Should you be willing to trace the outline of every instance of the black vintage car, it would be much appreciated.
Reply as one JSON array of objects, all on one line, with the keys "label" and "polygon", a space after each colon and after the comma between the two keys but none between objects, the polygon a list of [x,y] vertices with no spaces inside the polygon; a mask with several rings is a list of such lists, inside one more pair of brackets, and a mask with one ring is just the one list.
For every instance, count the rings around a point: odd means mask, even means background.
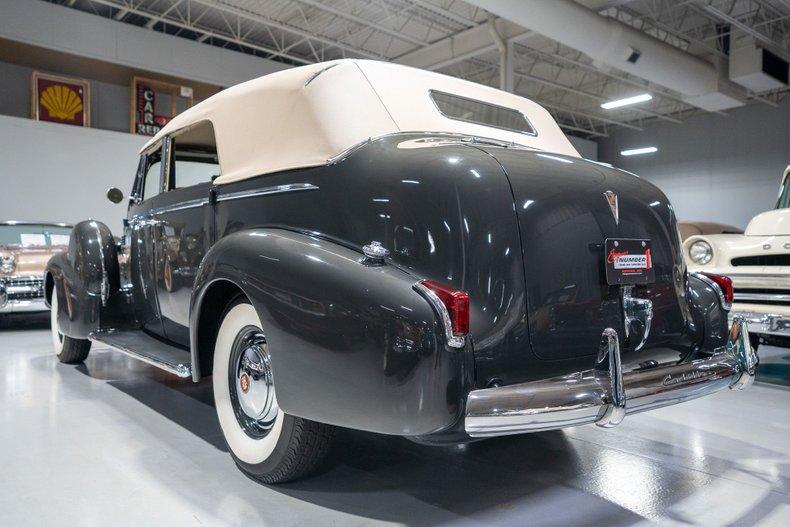
[{"label": "black vintage car", "polygon": [[[340,61],[287,70],[230,88],[176,117],[142,149],[120,244],[104,224],[90,220],[75,226],[67,252],[51,259],[45,276],[46,295],[53,308],[53,345],[62,363],[84,361],[94,340],[195,382],[212,375],[217,414],[232,457],[244,472],[264,482],[283,482],[306,474],[321,460],[336,426],[403,436],[427,444],[459,443],[486,437],[560,428],[588,423],[614,427],[629,413],[680,402],[725,388],[749,386],[757,366],[744,323],[737,318],[727,327],[732,285],[726,277],[687,274],[672,207],[660,189],[630,174],[581,159],[546,111],[531,101],[478,84],[390,64],[365,61]],[[112,188],[107,196],[119,203],[121,192]]]}]

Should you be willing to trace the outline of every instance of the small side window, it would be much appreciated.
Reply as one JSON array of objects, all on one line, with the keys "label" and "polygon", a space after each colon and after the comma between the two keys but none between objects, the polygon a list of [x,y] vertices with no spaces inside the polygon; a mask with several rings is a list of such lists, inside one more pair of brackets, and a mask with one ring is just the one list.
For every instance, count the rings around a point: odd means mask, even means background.
[{"label": "small side window", "polygon": [[434,90],[430,90],[429,95],[440,113],[447,118],[500,129],[531,135],[537,135],[535,129],[523,113],[518,110],[464,97]]},{"label": "small side window", "polygon": [[213,127],[211,123],[207,121],[195,126],[186,131],[175,136],[172,143],[174,154],[171,172],[168,179],[168,190],[179,189],[210,182],[220,175],[220,168]]},{"label": "small side window", "polygon": [[145,200],[149,199],[159,194],[161,190],[160,186],[161,168],[161,151],[157,150],[147,156],[143,185],[142,199]]}]

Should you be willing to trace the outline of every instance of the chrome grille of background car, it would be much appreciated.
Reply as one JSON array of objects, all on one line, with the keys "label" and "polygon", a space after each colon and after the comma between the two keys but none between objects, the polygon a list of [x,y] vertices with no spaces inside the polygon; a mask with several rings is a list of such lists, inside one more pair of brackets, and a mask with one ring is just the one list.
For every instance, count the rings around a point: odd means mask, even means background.
[{"label": "chrome grille of background car", "polygon": [[763,255],[740,257],[734,258],[730,261],[732,266],[790,266],[790,254],[773,254],[769,255]]},{"label": "chrome grille of background car", "polygon": [[774,289],[752,288],[736,288],[734,290],[734,300],[738,302],[754,304],[777,305],[790,305],[790,289]]},{"label": "chrome grille of background car", "polygon": [[44,297],[44,282],[43,277],[22,277],[20,278],[0,278],[0,280],[5,287],[9,300],[24,300]]}]

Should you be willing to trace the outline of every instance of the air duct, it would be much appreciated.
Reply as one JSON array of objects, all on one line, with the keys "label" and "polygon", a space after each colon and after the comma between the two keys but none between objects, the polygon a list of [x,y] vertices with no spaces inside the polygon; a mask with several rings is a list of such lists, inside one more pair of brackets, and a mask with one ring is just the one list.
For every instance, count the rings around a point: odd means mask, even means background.
[{"label": "air duct", "polygon": [[710,111],[716,111],[743,106],[742,91],[736,88],[710,63],[663,42],[611,18],[602,16],[571,0],[466,0],[489,12],[584,53],[595,60],[678,92],[688,104]]}]

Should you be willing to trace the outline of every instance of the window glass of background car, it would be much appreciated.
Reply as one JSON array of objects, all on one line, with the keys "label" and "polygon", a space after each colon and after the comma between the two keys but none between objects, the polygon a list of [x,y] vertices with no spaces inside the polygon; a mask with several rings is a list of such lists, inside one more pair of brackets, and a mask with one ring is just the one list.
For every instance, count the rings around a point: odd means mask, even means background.
[{"label": "window glass of background car", "polygon": [[790,175],[784,182],[782,187],[777,205],[777,209],[786,208],[790,208]]},{"label": "window glass of background car", "polygon": [[51,225],[0,225],[0,246],[17,245],[24,247],[35,246],[68,245],[71,228]]},{"label": "window glass of background car", "polygon": [[442,92],[431,90],[430,96],[436,106],[443,115],[448,118],[525,134],[536,135],[535,129],[523,114],[517,110]]}]

